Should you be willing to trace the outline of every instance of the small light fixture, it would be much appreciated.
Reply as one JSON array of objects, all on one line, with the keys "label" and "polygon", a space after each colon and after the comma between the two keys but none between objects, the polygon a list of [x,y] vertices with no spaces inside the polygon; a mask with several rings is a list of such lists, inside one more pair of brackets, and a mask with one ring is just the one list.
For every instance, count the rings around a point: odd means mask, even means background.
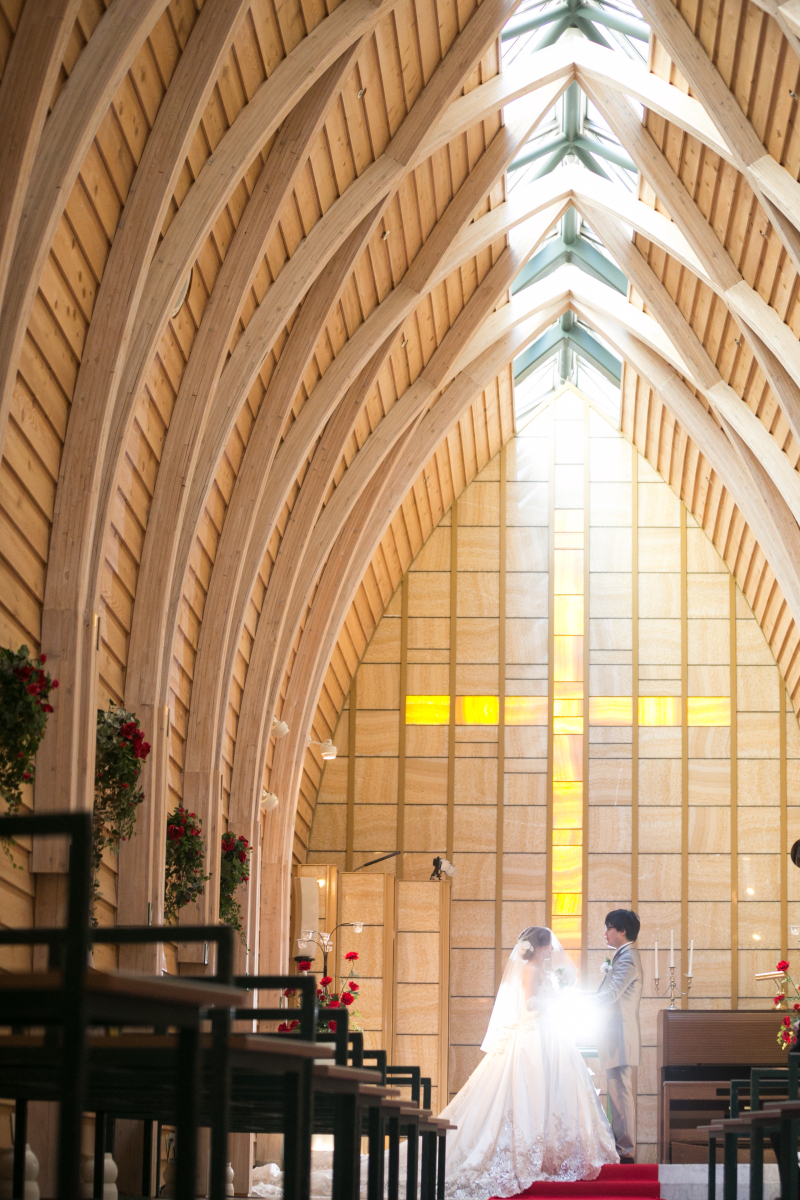
[{"label": "small light fixture", "polygon": [[444,858],[438,856],[433,859],[433,871],[429,880],[441,880],[443,875],[451,878],[456,874],[456,869],[449,861]]},{"label": "small light fixture", "polygon": [[326,885],[326,881],[324,877],[322,877],[317,879],[317,882],[320,889],[324,889]]},{"label": "small light fixture", "polygon": [[746,889],[747,894],[752,896],[753,894],[754,896],[754,890],[751,886]]},{"label": "small light fixture", "polygon": [[367,89],[366,85],[360,88],[357,94],[357,99],[361,99],[365,96]]},{"label": "small light fixture", "polygon": [[271,735],[275,737],[276,740],[280,740],[289,733],[289,726],[285,721],[279,720],[273,716],[273,721],[271,731]]},{"label": "small light fixture", "polygon": [[279,802],[276,793],[269,792],[265,789],[262,789],[261,802],[261,812],[266,813],[273,810],[277,807]]},{"label": "small light fixture", "polygon": [[408,343],[407,338],[403,337],[400,344],[404,349],[406,347]]},{"label": "small light fixture", "polygon": [[333,744],[330,737],[321,742],[313,738],[309,735],[306,740],[306,748],[310,747],[312,744],[320,747],[320,755],[324,761],[331,761],[337,758],[338,751],[337,747]]},{"label": "small light fixture", "polygon": [[390,235],[390,230],[384,230],[384,231],[382,235],[382,241],[386,241]]},{"label": "small light fixture", "polygon": [[358,934],[363,931],[363,922],[357,921],[352,923],[353,932]]},{"label": "small light fixture", "polygon": [[753,933],[752,938],[756,941],[760,941],[762,936],[758,933]]}]

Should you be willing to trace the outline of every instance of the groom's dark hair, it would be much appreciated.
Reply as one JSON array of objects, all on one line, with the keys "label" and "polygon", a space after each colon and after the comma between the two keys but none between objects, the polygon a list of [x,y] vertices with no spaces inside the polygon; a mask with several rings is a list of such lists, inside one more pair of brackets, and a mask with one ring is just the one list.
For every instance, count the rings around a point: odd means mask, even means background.
[{"label": "groom's dark hair", "polygon": [[626,938],[632,942],[637,939],[640,928],[640,922],[636,913],[631,910],[617,909],[607,913],[605,920],[605,927],[614,929],[625,934]]}]

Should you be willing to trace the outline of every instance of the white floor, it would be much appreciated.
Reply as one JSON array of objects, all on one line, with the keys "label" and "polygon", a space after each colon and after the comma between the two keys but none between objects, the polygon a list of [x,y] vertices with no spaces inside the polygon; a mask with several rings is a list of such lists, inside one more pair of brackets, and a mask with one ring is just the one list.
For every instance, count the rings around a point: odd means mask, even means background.
[{"label": "white floor", "polygon": [[[662,1200],[707,1200],[708,1188],[708,1167],[703,1164],[659,1164],[659,1178]],[[780,1186],[777,1164],[765,1164],[764,1171],[764,1200],[775,1200],[780,1194]],[[737,1169],[738,1173],[737,1186],[737,1200],[749,1200],[749,1164],[740,1164]],[[717,1165],[716,1194],[717,1200],[723,1200],[723,1166]]]}]

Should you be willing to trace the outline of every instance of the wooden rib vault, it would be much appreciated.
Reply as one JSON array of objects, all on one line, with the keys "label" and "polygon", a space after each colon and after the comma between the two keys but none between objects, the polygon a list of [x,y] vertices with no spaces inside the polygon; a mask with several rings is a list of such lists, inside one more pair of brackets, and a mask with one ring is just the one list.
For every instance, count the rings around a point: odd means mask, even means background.
[{"label": "wooden rib vault", "polygon": [[[213,848],[226,821],[259,845],[262,872],[261,969],[282,963],[291,861],[304,857],[321,766],[314,740],[330,737],[366,643],[406,568],[454,499],[514,432],[514,360],[569,312],[622,360],[622,429],[688,505],[728,563],[763,626],[796,708],[800,705],[800,127],[800,27],[788,3],[636,0],[650,33],[648,61],[637,65],[617,47],[586,35],[602,4],[563,4],[525,64],[502,68],[501,30],[544,7],[513,0],[204,0],[0,0],[0,614],[3,644],[45,651],[61,686],[37,767],[36,810],[91,806],[96,708],[112,700],[136,710],[152,744],[138,829],[104,890],[103,920],[142,922],[162,909],[165,812],[181,799],[201,815]],[[638,177],[632,193],[583,169],[581,139],[566,131],[572,158],[512,192],[506,174],[574,84],[580,87]],[[623,292],[579,269],[574,259],[518,290],[517,279],[573,208],[628,281]],[[35,866],[37,919],[46,922],[58,898],[50,862]],[[259,913],[249,912],[250,955],[258,953]],[[262,789],[280,797],[276,810],[260,813]],[[201,918],[215,918],[215,889],[208,889]],[[288,722],[289,736],[270,738],[274,718]],[[15,884],[20,904],[33,905],[33,888]]]}]

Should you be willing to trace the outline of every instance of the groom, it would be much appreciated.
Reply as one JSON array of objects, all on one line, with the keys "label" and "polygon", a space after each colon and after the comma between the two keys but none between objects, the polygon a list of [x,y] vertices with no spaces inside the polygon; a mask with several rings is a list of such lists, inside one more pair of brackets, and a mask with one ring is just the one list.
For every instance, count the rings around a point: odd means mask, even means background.
[{"label": "groom", "polygon": [[643,977],[639,954],[634,945],[640,929],[640,922],[635,912],[618,908],[608,913],[605,919],[605,941],[613,953],[596,997],[603,1010],[603,1029],[598,1041],[599,1065],[605,1069],[611,1125],[621,1163],[634,1163],[636,1143],[636,1115],[632,1081],[632,1068],[639,1065],[640,1050],[639,1007],[643,984]]}]

